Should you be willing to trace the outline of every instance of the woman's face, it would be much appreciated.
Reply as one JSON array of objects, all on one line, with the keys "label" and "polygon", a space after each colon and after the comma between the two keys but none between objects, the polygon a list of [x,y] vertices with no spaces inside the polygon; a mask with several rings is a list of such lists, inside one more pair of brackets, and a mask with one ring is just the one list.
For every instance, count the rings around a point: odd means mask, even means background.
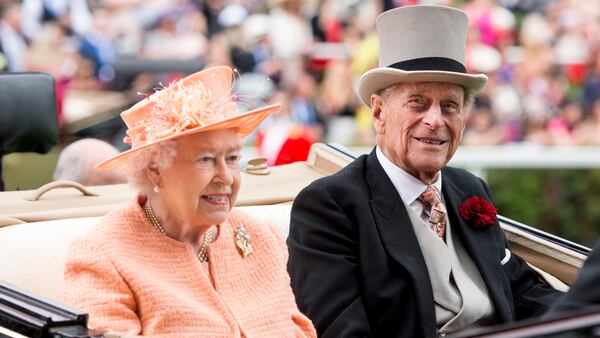
[{"label": "woman's face", "polygon": [[239,164],[241,148],[240,141],[234,129],[203,132],[185,137],[178,141],[177,153],[170,167],[160,169],[160,192],[158,196],[161,200],[167,214],[176,220],[187,222],[193,225],[202,225],[206,226],[222,223],[235,203],[240,186],[240,168]]}]

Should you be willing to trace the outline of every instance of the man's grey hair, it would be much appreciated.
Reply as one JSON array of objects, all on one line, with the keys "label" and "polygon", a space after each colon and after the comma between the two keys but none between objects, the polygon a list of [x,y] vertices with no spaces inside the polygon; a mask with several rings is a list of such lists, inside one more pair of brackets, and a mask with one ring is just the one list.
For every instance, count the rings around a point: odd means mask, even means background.
[{"label": "man's grey hair", "polygon": [[149,179],[145,169],[152,165],[157,165],[158,167],[163,169],[169,167],[173,162],[177,154],[178,141],[172,140],[158,143],[143,149],[139,151],[127,160],[127,177],[130,185],[142,194],[147,195],[153,188],[153,184]]},{"label": "man's grey hair", "polygon": [[53,176],[53,180],[70,180],[85,185],[96,185],[125,183],[126,179],[122,172],[112,170],[102,171],[95,168],[97,164],[105,160],[118,154],[119,152],[115,147],[108,143],[101,140],[90,138],[76,141],[65,147],[59,156]]},{"label": "man's grey hair", "polygon": [[[464,92],[463,103],[463,109],[466,113],[470,109],[475,99],[475,92],[467,89],[463,87]],[[392,85],[383,89],[382,89],[375,93],[380,96],[384,102],[387,100],[394,89],[396,87],[403,84],[415,84],[410,82],[405,83],[400,83]]]}]

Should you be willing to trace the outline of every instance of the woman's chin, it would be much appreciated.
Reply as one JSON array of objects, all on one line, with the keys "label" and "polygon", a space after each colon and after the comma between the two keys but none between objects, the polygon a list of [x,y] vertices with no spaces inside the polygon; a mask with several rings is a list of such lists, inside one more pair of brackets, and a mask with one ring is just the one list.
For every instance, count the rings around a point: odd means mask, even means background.
[{"label": "woman's chin", "polygon": [[214,212],[216,211],[208,212],[199,212],[197,215],[197,219],[201,220],[199,221],[201,222],[196,222],[197,224],[210,225],[210,226],[223,223],[227,218],[229,214],[229,210],[226,211],[222,211]]}]

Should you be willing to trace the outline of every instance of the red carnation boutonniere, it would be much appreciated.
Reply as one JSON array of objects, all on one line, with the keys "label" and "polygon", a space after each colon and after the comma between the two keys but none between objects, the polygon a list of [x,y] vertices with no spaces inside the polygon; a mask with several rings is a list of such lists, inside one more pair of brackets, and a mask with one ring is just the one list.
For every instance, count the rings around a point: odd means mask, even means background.
[{"label": "red carnation boutonniere", "polygon": [[473,196],[463,203],[459,205],[459,211],[461,216],[472,224],[476,228],[481,228],[486,227],[495,223],[497,218],[497,209],[492,204],[482,197]]}]

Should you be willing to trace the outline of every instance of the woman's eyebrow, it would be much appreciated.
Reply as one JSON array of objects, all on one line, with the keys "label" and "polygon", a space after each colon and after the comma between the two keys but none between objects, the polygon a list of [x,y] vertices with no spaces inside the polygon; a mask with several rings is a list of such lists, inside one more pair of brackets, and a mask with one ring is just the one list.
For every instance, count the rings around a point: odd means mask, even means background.
[{"label": "woman's eyebrow", "polygon": [[240,146],[234,146],[226,148],[226,150],[228,153],[231,152],[236,152],[241,151],[242,147]]}]

